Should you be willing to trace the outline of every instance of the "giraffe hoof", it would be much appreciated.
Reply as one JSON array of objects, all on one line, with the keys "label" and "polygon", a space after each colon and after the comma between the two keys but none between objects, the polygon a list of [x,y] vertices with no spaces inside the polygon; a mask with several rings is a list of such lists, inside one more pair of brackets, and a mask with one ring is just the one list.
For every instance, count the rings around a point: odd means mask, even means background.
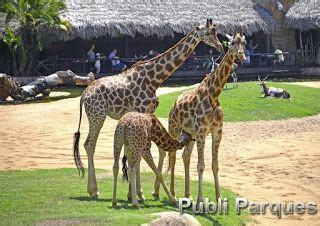
[{"label": "giraffe hoof", "polygon": [[176,197],[172,197],[171,199],[170,197],[170,202],[174,205],[178,204],[177,203],[177,201]]},{"label": "giraffe hoof", "polygon": [[198,198],[197,201],[197,205],[198,207],[201,201],[203,204],[203,198]]},{"label": "giraffe hoof", "polygon": [[159,194],[155,192],[153,192],[152,195],[155,199],[155,200],[159,200]]},{"label": "giraffe hoof", "polygon": [[89,197],[93,200],[96,200],[100,197],[97,195],[92,195]]},{"label": "giraffe hoof", "polygon": [[145,195],[139,195],[139,200],[143,202],[146,200],[144,196]]},{"label": "giraffe hoof", "polygon": [[96,192],[94,192],[90,193],[90,198],[93,199],[98,199],[98,198],[100,194],[98,191]]},{"label": "giraffe hoof", "polygon": [[112,206],[113,208],[117,207],[117,202],[115,201],[112,202]]},{"label": "giraffe hoof", "polygon": [[141,209],[139,204],[137,203],[133,203],[132,206],[137,209]]},{"label": "giraffe hoof", "polygon": [[193,201],[193,197],[189,194],[190,195],[185,195],[186,199],[187,198],[192,202]]}]

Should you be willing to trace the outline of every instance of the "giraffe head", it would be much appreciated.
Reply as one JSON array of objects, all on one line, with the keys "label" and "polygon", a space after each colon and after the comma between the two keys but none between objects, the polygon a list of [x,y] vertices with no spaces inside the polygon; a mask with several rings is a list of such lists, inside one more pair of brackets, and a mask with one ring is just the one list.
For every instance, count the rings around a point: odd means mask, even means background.
[{"label": "giraffe head", "polygon": [[183,130],[180,134],[180,136],[179,143],[184,144],[185,144],[192,140],[192,138],[190,134],[184,131]]},{"label": "giraffe head", "polygon": [[200,26],[196,27],[196,31],[200,40],[201,41],[202,41],[208,45],[215,48],[217,51],[221,52],[223,49],[222,45],[218,38],[217,37],[217,25],[215,24],[213,24],[212,19],[207,19],[206,25],[204,26]]},{"label": "giraffe head", "polygon": [[238,59],[243,62],[246,60],[245,51],[244,52],[246,43],[245,37],[242,31],[238,33],[237,33],[233,36],[226,34],[226,36],[229,40],[230,45],[229,46],[229,50],[233,52]]}]

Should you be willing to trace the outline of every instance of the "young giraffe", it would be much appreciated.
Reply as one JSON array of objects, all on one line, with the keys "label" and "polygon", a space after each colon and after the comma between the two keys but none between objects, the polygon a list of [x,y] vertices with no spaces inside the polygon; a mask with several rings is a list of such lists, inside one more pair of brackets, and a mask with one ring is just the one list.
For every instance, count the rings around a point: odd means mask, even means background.
[{"label": "young giraffe", "polygon": [[[198,163],[197,167],[198,175],[198,202],[203,201],[202,190],[202,177],[204,169],[204,149],[206,136],[210,133],[212,134],[212,169],[214,177],[216,194],[216,199],[220,198],[220,191],[218,179],[218,150],[222,136],[223,114],[218,98],[224,87],[236,58],[245,61],[245,56],[244,52],[245,44],[245,38],[242,33],[237,33],[234,37],[228,36],[233,40],[230,40],[231,45],[217,69],[207,75],[197,88],[187,93],[181,95],[176,101],[170,112],[169,119],[169,132],[175,139],[182,130],[190,134],[194,138],[196,138],[198,154]],[[183,159],[185,170],[185,196],[190,198],[190,182],[189,169],[191,153],[195,143],[194,141],[190,141],[186,146],[183,152]],[[171,179],[170,190],[172,195],[175,195],[174,186],[174,169],[176,158],[175,152],[171,152],[169,155],[170,160],[169,165],[171,169]],[[165,153],[159,148],[160,156],[158,168],[162,168]],[[159,180],[155,181],[155,191],[152,196],[159,198]]]},{"label": "young giraffe", "polygon": [[151,153],[151,140],[160,148],[164,151],[175,151],[182,148],[184,146],[191,140],[191,136],[183,132],[181,134],[179,142],[173,139],[160,122],[154,115],[135,112],[128,112],[119,121],[116,128],[114,138],[114,159],[113,172],[114,180],[113,197],[112,202],[115,207],[117,203],[116,195],[117,185],[117,178],[119,170],[119,162],[120,154],[123,144],[125,147],[125,151],[123,163],[124,165],[123,169],[125,178],[127,179],[127,169],[125,165],[126,157],[128,157],[129,167],[130,186],[132,202],[133,206],[139,207],[136,197],[137,192],[140,199],[144,199],[143,196],[140,181],[140,170],[138,173],[137,169],[140,165],[141,157],[145,160],[161,183],[169,198],[172,203],[176,204],[176,199],[170,192],[163,180],[163,176],[154,163]]},{"label": "young giraffe", "polygon": [[74,156],[77,167],[84,175],[84,169],[79,154],[80,124],[81,124],[82,106],[84,104],[89,123],[89,133],[84,145],[88,158],[88,183],[87,190],[91,197],[97,197],[98,193],[93,158],[99,133],[107,116],[112,118],[118,120],[127,112],[134,111],[145,113],[153,113],[158,105],[158,100],[155,93],[158,87],[178,68],[182,65],[185,60],[189,57],[196,47],[201,41],[222,51],[222,46],[217,37],[216,26],[208,19],[206,25],[198,27],[194,29],[174,46],[162,54],[147,61],[139,62],[134,65],[129,69],[117,75],[99,79],[93,82],[84,92],[81,97],[80,104],[80,117],[78,130],[74,135]]}]

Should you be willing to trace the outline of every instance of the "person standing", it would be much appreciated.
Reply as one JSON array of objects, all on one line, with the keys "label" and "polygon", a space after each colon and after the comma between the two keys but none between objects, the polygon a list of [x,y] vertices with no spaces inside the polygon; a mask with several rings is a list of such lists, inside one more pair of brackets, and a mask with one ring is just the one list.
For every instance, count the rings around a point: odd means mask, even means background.
[{"label": "person standing", "polygon": [[117,52],[117,49],[113,49],[110,53],[108,57],[111,61],[113,70],[119,71],[123,71],[128,67],[120,61],[118,56],[116,56]]},{"label": "person standing", "polygon": [[250,55],[254,54],[255,50],[258,46],[257,42],[254,46],[252,38],[249,42],[248,47],[249,53]]},{"label": "person standing", "polygon": [[203,68],[207,71],[211,69],[212,67],[213,62],[212,61],[213,54],[213,50],[210,48],[207,55],[209,57],[204,61],[203,66]]},{"label": "person standing", "polygon": [[258,59],[257,60],[255,54],[254,56],[255,50],[258,46],[257,42],[254,46],[253,41],[251,38],[247,47],[248,52],[246,52],[247,61],[245,62],[246,64],[257,63]]},{"label": "person standing", "polygon": [[91,46],[87,53],[87,59],[89,63],[89,72],[94,72],[95,66],[95,62],[96,56],[94,51],[95,47],[94,43],[93,45],[92,43]]},{"label": "person standing", "polygon": [[94,67],[95,65],[95,71],[96,75],[100,75],[99,74],[101,70],[101,57],[100,53],[96,53],[95,63]]}]

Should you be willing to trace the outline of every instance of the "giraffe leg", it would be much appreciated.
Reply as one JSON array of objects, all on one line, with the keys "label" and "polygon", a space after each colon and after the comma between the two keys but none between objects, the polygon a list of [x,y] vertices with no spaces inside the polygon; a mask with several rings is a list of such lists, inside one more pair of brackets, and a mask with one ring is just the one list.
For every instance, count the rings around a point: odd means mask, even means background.
[{"label": "giraffe leg", "polygon": [[137,194],[139,198],[140,201],[145,201],[145,197],[144,197],[142,188],[141,187],[141,178],[140,169],[141,155],[138,160],[137,159],[138,163],[136,167],[136,178],[137,182],[136,180],[137,188]]},{"label": "giraffe leg", "polygon": [[174,204],[176,204],[176,199],[170,192],[168,188],[164,182],[162,174],[158,169],[155,164],[152,156],[151,153],[150,149],[146,149],[142,154],[142,156],[149,166],[153,171],[156,175],[157,179],[159,180],[165,191],[168,196],[169,200]]},{"label": "giraffe leg", "polygon": [[188,145],[184,148],[183,154],[182,156],[184,165],[185,173],[185,197],[191,199],[190,184],[190,160],[192,152],[192,150],[194,146],[195,142],[194,141],[190,141]]},{"label": "giraffe leg", "polygon": [[89,118],[89,133],[85,142],[84,146],[87,154],[88,160],[88,183],[87,190],[90,196],[90,197],[97,198],[99,194],[96,180],[94,164],[93,160],[96,144],[98,137],[100,131],[103,125],[103,123],[105,119],[105,117],[101,117],[99,118],[95,118],[93,119]]},{"label": "giraffe leg", "polygon": [[202,186],[203,182],[203,174],[205,166],[204,159],[204,150],[205,140],[205,136],[201,136],[199,135],[197,139],[197,143],[198,161],[197,169],[198,171],[198,194],[197,203],[202,202],[203,202]]},{"label": "giraffe leg", "polygon": [[120,154],[123,143],[123,141],[119,135],[121,134],[115,134],[114,143],[114,161],[113,170],[114,184],[113,191],[112,206],[116,206],[117,204],[116,191],[117,193],[117,181],[119,169],[119,164]]},{"label": "giraffe leg", "polygon": [[129,171],[129,175],[131,187],[132,199],[132,203],[133,207],[140,208],[138,202],[136,198],[136,164],[130,164]]},{"label": "giraffe leg", "polygon": [[[169,152],[169,164],[171,172],[170,173],[170,191],[173,196],[175,196],[174,180],[175,180],[174,174],[175,170],[176,156],[176,151],[172,151],[174,152]],[[171,116],[171,112],[170,114],[169,121],[169,133],[174,139],[179,140],[179,136],[181,131],[181,128],[179,127],[175,118]]]},{"label": "giraffe leg", "polygon": [[131,184],[129,180],[129,183],[127,197],[128,202],[131,202],[132,200],[132,193]]},{"label": "giraffe leg", "polygon": [[[164,159],[166,155],[166,152],[162,150],[159,147],[159,156],[158,169],[161,173],[162,172]],[[156,178],[154,186],[154,193],[153,191],[152,195],[155,199],[159,199],[160,182],[161,181],[157,178]]]},{"label": "giraffe leg", "polygon": [[218,129],[213,131],[212,134],[212,169],[214,178],[216,195],[216,199],[217,201],[219,197],[220,199],[220,189],[218,177],[218,172],[219,168],[218,163],[218,154],[219,146],[221,141],[222,135],[222,124]]},{"label": "giraffe leg", "polygon": [[175,179],[174,176],[175,167],[176,159],[176,151],[174,151],[169,153],[169,163],[171,172],[170,179],[170,191],[173,196],[175,196],[174,179]]}]

